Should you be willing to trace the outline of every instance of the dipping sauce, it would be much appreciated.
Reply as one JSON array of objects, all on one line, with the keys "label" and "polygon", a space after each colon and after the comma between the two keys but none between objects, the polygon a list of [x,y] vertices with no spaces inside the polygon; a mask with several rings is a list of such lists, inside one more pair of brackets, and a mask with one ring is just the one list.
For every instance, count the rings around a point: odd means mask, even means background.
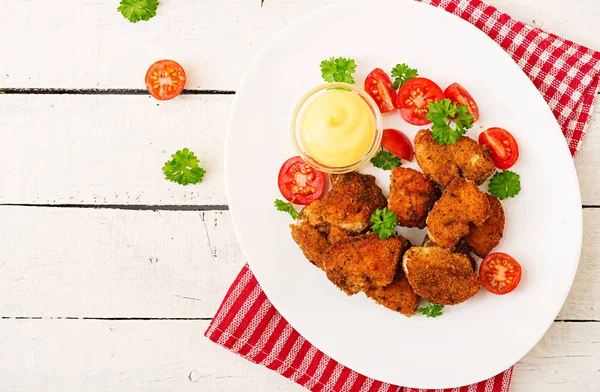
[{"label": "dipping sauce", "polygon": [[376,136],[376,126],[373,112],[365,100],[353,92],[339,89],[332,89],[320,94],[307,104],[299,123],[299,135],[306,152],[315,160],[324,165],[334,167],[341,167],[353,164],[361,160],[370,150]]}]

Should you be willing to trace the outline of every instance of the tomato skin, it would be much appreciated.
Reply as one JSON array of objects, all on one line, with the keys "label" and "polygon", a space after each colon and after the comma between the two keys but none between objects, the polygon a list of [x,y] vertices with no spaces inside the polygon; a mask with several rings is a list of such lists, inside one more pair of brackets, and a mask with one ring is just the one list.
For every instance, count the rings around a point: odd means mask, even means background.
[{"label": "tomato skin", "polygon": [[183,68],[176,62],[172,60],[159,60],[150,66],[145,77],[145,84],[148,91],[156,100],[169,100],[179,95],[184,88],[186,81],[186,74]]},{"label": "tomato skin", "polygon": [[390,112],[395,109],[396,92],[392,87],[392,81],[385,71],[379,68],[375,68],[367,77],[364,84],[364,90],[374,99],[378,106],[381,113],[385,113]]},{"label": "tomato skin", "polygon": [[296,156],[287,160],[280,169],[278,177],[278,186],[282,195],[286,200],[291,201],[295,204],[300,205],[308,205],[320,198],[323,193],[325,184],[325,178],[324,174],[304,162],[301,157]]},{"label": "tomato skin", "polygon": [[467,105],[468,111],[473,117],[473,124],[478,120],[480,116],[478,106],[475,101],[471,95],[464,87],[457,83],[454,83],[448,86],[444,92],[444,96],[449,99],[455,104],[460,105]]},{"label": "tomato skin", "polygon": [[391,152],[395,155],[403,159],[408,161],[412,161],[413,157],[413,148],[412,143],[406,135],[400,131],[395,129],[386,129],[383,131],[381,145],[386,149]]},{"label": "tomato skin", "polygon": [[509,255],[501,252],[497,252],[488,255],[482,262],[479,269],[479,274],[481,283],[486,289],[494,294],[503,295],[511,292],[519,285],[522,275],[522,269],[519,263]]},{"label": "tomato skin", "polygon": [[492,158],[496,167],[500,169],[505,170],[513,166],[519,158],[519,149],[518,144],[512,135],[507,131],[501,128],[490,128],[480,134],[478,140],[480,144],[484,145],[490,149],[492,153]]},{"label": "tomato skin", "polygon": [[429,103],[435,101],[444,99],[444,94],[440,87],[434,82],[426,78],[421,77],[417,77],[407,81],[402,85],[397,94],[396,107],[404,120],[413,125],[425,125],[432,122],[426,118]]}]

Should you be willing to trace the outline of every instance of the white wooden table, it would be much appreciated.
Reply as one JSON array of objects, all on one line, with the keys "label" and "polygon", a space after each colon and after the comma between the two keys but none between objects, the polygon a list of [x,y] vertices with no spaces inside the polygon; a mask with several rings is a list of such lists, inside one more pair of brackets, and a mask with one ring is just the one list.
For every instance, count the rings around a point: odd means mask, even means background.
[{"label": "white wooden table", "polygon": [[[302,391],[300,387],[270,371],[251,364],[208,341],[202,336],[230,282],[245,261],[233,233],[224,190],[223,167],[223,141],[229,108],[242,74],[265,40],[297,17],[331,0],[266,0],[262,10],[258,0],[162,0],[157,16],[147,23],[130,24],[115,11],[119,0],[44,1],[0,0],[0,343],[0,391]],[[515,368],[512,392],[600,391],[600,112],[597,108],[582,151],[576,162],[583,197],[584,237],[581,264],[568,301],[543,340]],[[492,4],[522,20],[600,50],[600,1],[590,0],[488,0]],[[188,70],[187,93],[170,102],[157,104],[144,90],[143,77],[149,64],[160,58],[174,58]],[[185,146],[196,152],[208,172],[202,185],[184,187],[165,182],[160,169],[171,153]]]}]

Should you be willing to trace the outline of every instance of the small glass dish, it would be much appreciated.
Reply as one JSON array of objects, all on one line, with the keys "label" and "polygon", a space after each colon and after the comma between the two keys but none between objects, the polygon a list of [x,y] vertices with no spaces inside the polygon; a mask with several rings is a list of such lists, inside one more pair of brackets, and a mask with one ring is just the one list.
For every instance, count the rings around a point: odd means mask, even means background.
[{"label": "small glass dish", "polygon": [[[379,149],[382,137],[383,127],[383,122],[381,114],[376,103],[365,91],[350,84],[336,82],[322,84],[312,89],[302,97],[296,106],[292,115],[291,122],[291,136],[295,149],[305,162],[317,169],[323,172],[333,174],[341,174],[357,170],[367,163]],[[333,89],[342,89],[353,93],[361,97],[366,103],[372,113],[375,127],[374,137],[371,145],[365,155],[355,162],[348,165],[335,167],[323,164],[310,156],[307,152],[300,135],[300,124],[305,109],[310,102],[320,95]]]}]

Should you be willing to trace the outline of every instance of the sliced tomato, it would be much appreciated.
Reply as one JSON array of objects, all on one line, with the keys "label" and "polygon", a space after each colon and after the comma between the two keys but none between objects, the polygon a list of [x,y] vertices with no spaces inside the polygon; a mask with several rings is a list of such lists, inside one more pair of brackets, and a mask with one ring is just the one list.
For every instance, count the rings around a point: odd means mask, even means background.
[{"label": "sliced tomato", "polygon": [[410,140],[405,134],[398,130],[394,129],[384,129],[382,136],[381,145],[386,149],[391,152],[395,155],[399,157],[408,161],[412,161],[413,157],[413,148],[412,144]]},{"label": "sliced tomato", "polygon": [[478,106],[475,101],[470,94],[464,87],[457,83],[454,83],[448,86],[444,92],[444,96],[449,99],[454,103],[458,105],[467,105],[468,111],[474,118],[473,123],[475,123],[479,118],[479,111]]},{"label": "sliced tomato", "polygon": [[392,87],[392,81],[385,71],[379,68],[375,68],[366,78],[364,86],[364,90],[374,99],[378,106],[381,113],[385,113],[394,110],[395,106],[396,94]]},{"label": "sliced tomato", "polygon": [[159,100],[169,100],[180,94],[184,87],[186,82],[186,75],[184,69],[176,62],[172,60],[160,60],[151,65],[146,74],[145,79],[146,88],[153,97]]},{"label": "sliced tomato", "polygon": [[513,136],[507,131],[501,128],[489,128],[489,129],[481,133],[478,140],[480,144],[487,146],[491,150],[493,162],[497,168],[505,170],[513,166],[519,158],[519,148],[517,143]]},{"label": "sliced tomato", "polygon": [[324,174],[304,162],[301,157],[297,156],[289,159],[283,164],[279,172],[278,181],[278,185],[281,193],[285,199],[299,205],[307,205],[320,198],[324,191],[325,179]]},{"label": "sliced tomato", "polygon": [[403,84],[397,94],[396,107],[399,111],[403,119],[409,123],[415,125],[425,125],[431,123],[426,117],[428,110],[428,105],[434,101],[444,99],[444,94],[440,87],[434,82],[426,78],[418,77],[409,80]]},{"label": "sliced tomato", "polygon": [[495,294],[501,295],[506,294],[514,290],[518,285],[522,276],[522,269],[519,263],[513,257],[501,252],[497,252],[488,255],[482,262],[479,269],[479,274],[482,285],[489,291]]}]

